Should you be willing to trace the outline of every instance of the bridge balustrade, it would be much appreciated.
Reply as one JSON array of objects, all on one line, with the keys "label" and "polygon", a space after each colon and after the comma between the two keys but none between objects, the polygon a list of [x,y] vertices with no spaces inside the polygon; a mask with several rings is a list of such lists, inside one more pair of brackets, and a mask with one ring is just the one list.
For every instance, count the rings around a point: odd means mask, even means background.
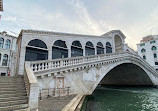
[{"label": "bridge balustrade", "polygon": [[39,61],[35,61],[31,62],[30,66],[33,71],[36,72],[46,70],[52,69],[65,67],[75,65],[86,63],[87,63],[103,60],[107,60],[117,58],[122,56],[122,57],[126,55],[126,57],[128,53],[129,54],[128,52],[122,52],[122,53],[106,54],[97,55],[89,56],[75,57],[69,58],[59,59],[49,60]]}]

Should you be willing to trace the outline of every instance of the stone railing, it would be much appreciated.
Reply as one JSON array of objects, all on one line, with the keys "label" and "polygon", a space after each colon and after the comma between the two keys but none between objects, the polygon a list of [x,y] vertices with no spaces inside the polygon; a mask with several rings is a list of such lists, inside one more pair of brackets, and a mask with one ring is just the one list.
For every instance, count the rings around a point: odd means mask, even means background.
[{"label": "stone railing", "polygon": [[[80,64],[93,62],[96,61],[108,59],[112,57],[118,57],[118,54],[120,54],[122,53],[116,53],[114,54],[104,54],[100,55],[86,56],[77,57],[67,58],[61,59],[49,60],[39,61],[35,61],[31,62],[30,66],[34,73],[35,72],[46,70],[59,68],[64,67],[76,65]],[[124,54],[123,52],[122,55],[123,54]]]},{"label": "stone railing", "polygon": [[121,53],[105,54],[89,56],[86,56],[76,57],[60,59],[50,60],[38,61],[34,61],[30,63],[30,66],[34,73],[42,71],[44,71],[52,69],[65,68],[69,66],[74,66],[84,64],[92,63],[101,61],[105,61],[108,62],[120,59],[126,59],[135,60],[135,61],[143,63],[143,65],[147,67],[150,71],[155,71],[153,72],[157,74],[156,70],[151,66],[144,60],[139,56],[139,55],[127,52],[119,52]]},{"label": "stone railing", "polygon": [[26,85],[28,98],[29,99],[28,103],[31,110],[32,111],[36,110],[37,108],[38,110],[38,102],[39,92],[39,88],[38,83],[34,74],[31,68],[30,67],[30,62],[25,62],[24,75],[24,80]]}]

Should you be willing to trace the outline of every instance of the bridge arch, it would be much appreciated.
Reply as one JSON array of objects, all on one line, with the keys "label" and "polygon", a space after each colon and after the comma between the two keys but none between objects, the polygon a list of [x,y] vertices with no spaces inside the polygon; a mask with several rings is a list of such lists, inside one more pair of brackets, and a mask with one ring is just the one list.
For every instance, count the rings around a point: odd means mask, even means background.
[{"label": "bridge arch", "polygon": [[88,41],[87,43],[86,41],[85,52],[86,57],[87,56],[91,55],[95,55],[95,50],[94,46],[92,42]]},{"label": "bridge arch", "polygon": [[63,58],[67,58],[68,56],[68,50],[66,42],[62,40],[56,40],[53,45],[52,48],[52,59]]},{"label": "bridge arch", "polygon": [[96,47],[97,49],[97,54],[104,54],[104,47],[102,43],[100,42],[98,42]]},{"label": "bridge arch", "polygon": [[25,60],[28,61],[32,61],[43,60],[47,60],[48,58],[48,49],[46,43],[39,39],[34,39],[30,41],[29,42],[26,47],[26,51]]},{"label": "bridge arch", "polygon": [[115,35],[114,39],[115,43],[115,52],[122,52],[123,50],[123,41],[121,37],[119,35]]},{"label": "bridge arch", "polygon": [[72,42],[71,49],[71,57],[82,56],[83,56],[83,49],[81,44],[80,41],[76,40]]},{"label": "bridge arch", "polygon": [[[156,81],[155,83],[154,78],[151,72],[148,71],[146,66],[143,66],[143,64],[135,61],[127,60],[125,61],[115,62],[110,65],[111,64],[107,64],[110,66],[105,66],[105,67],[103,66],[99,69],[102,70],[101,73],[100,77],[95,81],[96,83],[92,86],[91,91],[93,91],[88,93],[90,94],[95,90],[98,85],[99,84],[112,85],[149,85],[151,86],[156,84]],[[125,73],[118,70],[122,68],[126,68],[126,71],[128,68],[128,72],[130,75],[128,76],[128,74],[127,74],[125,78],[123,78],[121,79],[124,80],[123,79],[125,80],[124,81],[119,80],[119,81],[114,82],[113,80],[115,79],[115,80],[119,78],[121,78],[121,77],[122,76],[126,74]],[[136,73],[135,72],[135,71],[137,67],[138,71],[141,71],[139,76],[139,73]],[[133,67],[133,69],[130,67],[125,67],[123,66],[128,65]],[[119,77],[118,73],[119,71],[119,73],[124,73],[124,74],[123,74]],[[131,76],[130,81],[130,82],[128,81],[127,76],[128,78],[130,76]],[[107,83],[104,81],[108,80],[108,82]],[[133,72],[129,72],[131,71],[133,70]],[[136,74],[132,75],[134,73]],[[113,79],[111,78],[114,77]],[[140,78],[135,78],[138,77]],[[127,83],[129,82],[129,84]],[[106,68],[107,67],[109,68]]]}]

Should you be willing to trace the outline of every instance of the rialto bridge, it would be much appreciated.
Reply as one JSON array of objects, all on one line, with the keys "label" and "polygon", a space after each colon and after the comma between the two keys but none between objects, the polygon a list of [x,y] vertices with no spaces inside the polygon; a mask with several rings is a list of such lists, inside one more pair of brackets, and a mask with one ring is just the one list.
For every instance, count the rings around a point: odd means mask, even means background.
[{"label": "rialto bridge", "polygon": [[64,33],[52,32],[41,31],[31,30],[22,30],[18,38],[18,61],[17,74],[27,76],[26,80],[27,79],[34,79],[33,83],[37,81],[39,86],[40,90],[44,89],[48,89],[63,88],[70,87],[71,94],[91,94],[99,84],[112,85],[158,85],[158,73],[144,60],[139,56],[124,43],[125,36],[121,31],[117,30],[111,31],[101,36],[84,35]]}]

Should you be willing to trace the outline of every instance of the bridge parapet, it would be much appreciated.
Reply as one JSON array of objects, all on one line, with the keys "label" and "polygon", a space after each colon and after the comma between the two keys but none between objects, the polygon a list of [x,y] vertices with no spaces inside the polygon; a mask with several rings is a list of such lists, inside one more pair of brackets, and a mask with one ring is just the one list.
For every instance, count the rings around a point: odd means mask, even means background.
[{"label": "bridge parapet", "polygon": [[57,70],[61,71],[61,69],[64,69],[64,71],[66,70],[65,68],[69,69],[69,67],[83,66],[82,68],[87,67],[87,65],[97,64],[97,66],[99,62],[101,64],[115,62],[119,60],[119,61],[122,60],[122,61],[126,59],[133,61],[135,61],[139,62],[148,68],[151,72],[153,71],[158,77],[158,75],[157,71],[138,55],[137,54],[133,54],[128,52],[120,52],[122,53],[105,54],[89,56],[76,57],[60,59],[50,60],[34,61],[30,63],[30,66],[34,73],[36,74],[40,74],[40,71],[42,74],[43,70],[45,72],[49,70],[49,71],[53,71],[57,72]]}]

